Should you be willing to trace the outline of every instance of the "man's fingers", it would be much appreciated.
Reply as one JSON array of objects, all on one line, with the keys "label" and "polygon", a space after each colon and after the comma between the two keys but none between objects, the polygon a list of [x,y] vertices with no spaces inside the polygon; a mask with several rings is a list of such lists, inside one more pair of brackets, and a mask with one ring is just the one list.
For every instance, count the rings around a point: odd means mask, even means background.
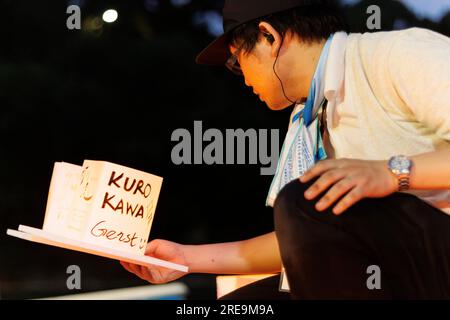
[{"label": "man's fingers", "polygon": [[154,256],[159,245],[159,241],[157,240],[153,240],[148,243],[145,251],[145,255],[150,256]]},{"label": "man's fingers", "polygon": [[154,274],[150,268],[144,266],[140,266],[140,273],[143,279],[149,282],[154,283],[155,283],[155,279]]},{"label": "man's fingers", "polygon": [[134,273],[130,267],[130,263],[124,261],[120,261],[120,263],[128,272],[133,273]]},{"label": "man's fingers", "polygon": [[150,270],[150,268],[146,268],[148,267],[121,261],[120,260],[121,265],[129,272],[134,274],[143,280],[153,283],[155,283],[159,281],[160,280],[155,277],[155,271]]},{"label": "man's fingers", "polygon": [[334,160],[323,160],[318,162],[312,167],[308,170],[300,177],[300,181],[303,183],[307,182],[313,178],[320,175],[326,171],[331,169],[335,167],[336,165],[336,161]]},{"label": "man's fingers", "polygon": [[306,199],[311,200],[313,199],[338,181],[344,178],[346,174],[343,170],[329,170],[322,175],[306,190],[304,195]]},{"label": "man's fingers", "polygon": [[351,182],[351,180],[347,178],[344,178],[332,186],[323,197],[322,196],[315,206],[318,211],[322,211],[325,210],[338,200],[342,196],[347,193],[353,188],[354,188],[355,184]]},{"label": "man's fingers", "polygon": [[145,279],[144,279],[139,265],[134,264],[130,263],[124,262],[121,261],[122,266],[128,271],[131,273],[135,274],[135,275],[144,280],[147,280]]},{"label": "man's fingers", "polygon": [[346,210],[364,197],[363,193],[361,189],[356,187],[357,188],[354,188],[342,198],[332,210],[334,214],[339,215],[343,213]]},{"label": "man's fingers", "polygon": [[136,264],[131,263],[129,264],[128,265],[129,270],[132,274],[133,273],[142,279],[142,277],[141,266]]}]

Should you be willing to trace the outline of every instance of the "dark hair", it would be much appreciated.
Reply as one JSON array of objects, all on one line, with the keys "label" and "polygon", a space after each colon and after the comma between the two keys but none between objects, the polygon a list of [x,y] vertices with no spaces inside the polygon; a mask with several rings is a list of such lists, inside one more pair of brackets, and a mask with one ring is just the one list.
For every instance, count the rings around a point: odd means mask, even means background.
[{"label": "dark hair", "polygon": [[339,31],[346,31],[347,27],[342,17],[341,8],[337,2],[333,0],[317,0],[313,4],[295,8],[265,16],[240,25],[231,33],[228,39],[228,43],[236,47],[242,46],[244,52],[249,53],[254,47],[259,39],[260,33],[258,26],[260,22],[264,21],[268,23],[284,37],[286,33],[291,32],[297,35],[307,43],[315,43],[327,38],[332,34]]}]

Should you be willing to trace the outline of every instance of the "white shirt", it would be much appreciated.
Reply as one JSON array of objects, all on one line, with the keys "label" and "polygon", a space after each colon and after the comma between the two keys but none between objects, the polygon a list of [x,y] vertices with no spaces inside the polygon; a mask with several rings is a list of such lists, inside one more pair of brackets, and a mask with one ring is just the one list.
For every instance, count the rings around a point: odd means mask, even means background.
[{"label": "white shirt", "polygon": [[[325,73],[324,93],[328,101],[327,114],[327,126],[336,159],[345,158],[372,160],[388,160],[391,156],[402,154],[410,156],[450,147],[450,38],[425,29],[413,28],[408,30],[359,34],[336,33],[332,41]],[[408,190],[407,192],[415,195],[450,215],[450,190]]]}]

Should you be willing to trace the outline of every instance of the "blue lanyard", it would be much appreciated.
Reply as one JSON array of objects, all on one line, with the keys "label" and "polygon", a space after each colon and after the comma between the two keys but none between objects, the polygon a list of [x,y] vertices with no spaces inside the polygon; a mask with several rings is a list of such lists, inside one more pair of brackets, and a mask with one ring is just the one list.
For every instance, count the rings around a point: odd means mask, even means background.
[{"label": "blue lanyard", "polygon": [[[315,104],[316,94],[316,86],[318,81],[322,81],[324,75],[324,71],[326,60],[327,60],[332,38],[334,37],[331,35],[326,42],[323,49],[311,83],[306,103],[304,108],[300,111],[293,117],[292,122],[296,121],[301,117],[303,117],[304,123],[307,126],[309,126],[313,120],[313,109]],[[323,105],[323,101],[321,101],[320,104]]]},{"label": "blue lanyard", "polygon": [[[313,110],[315,105],[316,93],[316,88],[318,81],[323,81],[326,60],[328,56],[330,46],[333,35],[331,35],[325,44],[323,49],[311,83],[309,91],[307,100],[304,108],[294,115],[292,122],[293,123],[303,117],[303,124],[308,127],[314,119],[313,118]],[[319,124],[318,122],[316,145],[316,148],[314,156],[316,162],[322,159],[326,158],[326,152],[321,146],[322,139]],[[319,107],[324,113],[324,106],[326,103],[326,99],[327,98],[323,97]],[[320,88],[321,91],[324,88]]]}]

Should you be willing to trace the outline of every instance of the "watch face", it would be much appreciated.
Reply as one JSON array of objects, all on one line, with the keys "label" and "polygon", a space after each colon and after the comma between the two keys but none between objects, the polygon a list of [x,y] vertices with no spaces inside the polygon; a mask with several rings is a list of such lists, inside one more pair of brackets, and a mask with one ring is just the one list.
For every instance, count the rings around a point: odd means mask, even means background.
[{"label": "watch face", "polygon": [[389,162],[389,166],[394,172],[399,174],[402,173],[409,173],[411,165],[411,162],[407,157],[403,156],[396,156],[391,158]]}]

